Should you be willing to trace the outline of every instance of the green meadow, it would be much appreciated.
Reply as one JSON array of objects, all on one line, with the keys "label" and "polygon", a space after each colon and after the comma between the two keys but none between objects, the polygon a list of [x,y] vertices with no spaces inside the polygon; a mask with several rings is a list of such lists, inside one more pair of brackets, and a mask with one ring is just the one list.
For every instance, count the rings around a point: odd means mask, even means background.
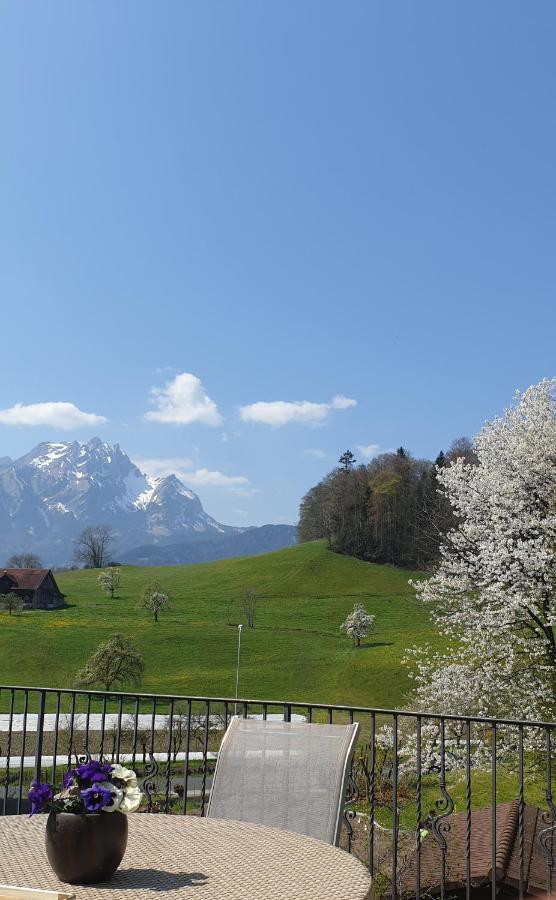
[{"label": "green meadow", "polygon": [[[62,573],[56,577],[68,603],[66,610],[0,614],[0,683],[67,688],[75,684],[75,674],[99,643],[117,631],[133,638],[145,658],[145,673],[139,688],[142,692],[187,695],[234,696],[238,622],[243,621],[239,602],[245,585],[254,588],[259,595],[254,628],[243,627],[240,688],[240,697],[388,707],[404,705],[410,684],[402,661],[406,648],[416,643],[435,643],[439,640],[407,580],[420,574],[385,566],[375,565],[331,553],[323,542],[314,542],[257,557],[232,559],[196,565],[151,568],[123,567],[121,585],[114,600],[104,595],[97,584],[98,571],[90,570]],[[376,616],[376,631],[357,650],[339,628],[356,601]],[[156,579],[171,596],[171,604],[155,625],[137,605],[145,585]]]}]

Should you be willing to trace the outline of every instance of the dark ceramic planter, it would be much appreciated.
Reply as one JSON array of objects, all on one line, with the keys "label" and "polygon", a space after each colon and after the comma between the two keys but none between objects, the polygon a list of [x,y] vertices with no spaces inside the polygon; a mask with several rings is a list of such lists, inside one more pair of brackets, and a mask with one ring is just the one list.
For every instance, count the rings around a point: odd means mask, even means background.
[{"label": "dark ceramic planter", "polygon": [[118,868],[126,850],[128,831],[127,815],[119,812],[84,815],[51,812],[48,818],[46,828],[46,853],[53,870],[61,881],[73,884],[99,883],[108,880]]}]

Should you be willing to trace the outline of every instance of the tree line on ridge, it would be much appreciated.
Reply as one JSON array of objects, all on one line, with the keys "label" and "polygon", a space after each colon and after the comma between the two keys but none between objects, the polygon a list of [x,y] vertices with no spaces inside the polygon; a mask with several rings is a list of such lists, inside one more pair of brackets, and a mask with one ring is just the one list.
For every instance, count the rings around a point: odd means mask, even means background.
[{"label": "tree line on ridge", "polygon": [[459,458],[472,463],[476,462],[473,443],[463,436],[454,441],[447,452],[440,452],[434,463],[428,460],[415,458],[403,446],[394,452],[379,454],[367,464],[357,464],[354,454],[349,450],[341,455],[338,466],[307,492],[301,501],[298,534],[301,542],[325,538],[333,551],[365,560],[418,569],[428,569],[438,558],[441,538],[455,523],[454,513],[439,484],[436,467],[446,467]]}]

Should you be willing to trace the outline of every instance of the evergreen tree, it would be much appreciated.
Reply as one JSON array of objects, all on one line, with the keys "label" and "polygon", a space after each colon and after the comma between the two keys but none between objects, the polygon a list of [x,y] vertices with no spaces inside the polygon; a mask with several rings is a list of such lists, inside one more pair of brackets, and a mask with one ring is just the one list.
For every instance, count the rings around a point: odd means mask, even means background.
[{"label": "evergreen tree", "polygon": [[346,450],[340,457],[338,462],[340,467],[343,472],[348,473],[352,471],[356,461],[356,457],[351,450]]}]

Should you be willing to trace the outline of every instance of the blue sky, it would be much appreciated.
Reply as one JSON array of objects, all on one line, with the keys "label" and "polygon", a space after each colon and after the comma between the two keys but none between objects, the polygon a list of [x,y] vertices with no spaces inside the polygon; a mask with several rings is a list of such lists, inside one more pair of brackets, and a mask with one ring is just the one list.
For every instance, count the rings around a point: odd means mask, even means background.
[{"label": "blue sky", "polygon": [[432,456],[461,434],[471,434],[508,404],[514,391],[555,372],[556,8],[552,2],[316,2],[62,2],[22,3],[0,2],[0,288],[3,311],[0,393],[0,455],[19,455],[41,440],[102,438],[116,442],[155,472],[176,467],[199,493],[208,511],[229,524],[295,521],[300,495],[330,469],[343,449],[408,447],[417,455]]}]

